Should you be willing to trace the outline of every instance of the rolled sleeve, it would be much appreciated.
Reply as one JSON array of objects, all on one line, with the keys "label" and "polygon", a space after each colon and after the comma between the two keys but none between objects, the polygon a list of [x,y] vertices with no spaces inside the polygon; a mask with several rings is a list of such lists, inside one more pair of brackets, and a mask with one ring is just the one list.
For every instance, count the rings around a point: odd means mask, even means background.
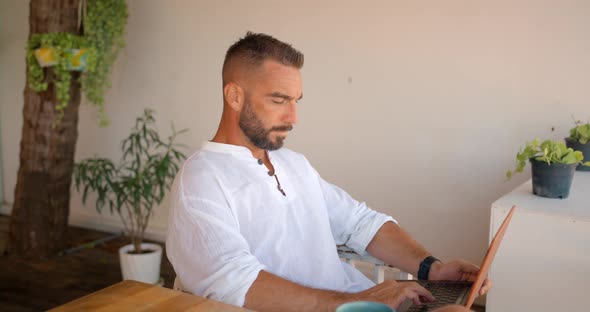
[{"label": "rolled sleeve", "polygon": [[368,245],[371,241],[377,232],[381,227],[385,223],[390,221],[397,223],[397,221],[390,216],[371,210],[371,212],[367,214],[369,218],[367,218],[362,222],[357,223],[355,227],[357,230],[352,232],[349,239],[346,243],[347,246],[355,250],[357,254],[364,256],[369,254],[366,250]]},{"label": "rolled sleeve", "polygon": [[211,299],[238,306],[243,306],[247,292],[256,279],[260,271],[266,268],[250,252],[249,245],[240,233],[238,225],[229,208],[212,201],[185,195],[181,187],[174,186],[172,206],[170,211],[168,233],[166,244],[166,250],[168,257],[174,268],[183,290]]},{"label": "rolled sleeve", "polygon": [[397,223],[395,219],[390,216],[380,213],[371,209],[363,202],[359,202],[352,198],[348,193],[336,186],[325,181],[318,176],[322,190],[328,209],[332,233],[338,245],[344,244],[353,249],[360,255],[364,255],[368,254],[366,250],[367,246],[384,223],[389,221]]}]

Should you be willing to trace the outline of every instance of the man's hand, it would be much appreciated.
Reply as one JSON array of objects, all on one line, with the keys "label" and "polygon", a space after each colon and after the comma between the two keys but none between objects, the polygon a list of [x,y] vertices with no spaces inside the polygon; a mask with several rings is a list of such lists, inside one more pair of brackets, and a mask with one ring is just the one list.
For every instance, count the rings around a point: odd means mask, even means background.
[{"label": "man's hand", "polygon": [[381,302],[397,309],[406,300],[412,300],[414,305],[419,305],[425,303],[434,301],[435,299],[430,292],[415,282],[397,282],[393,280],[387,280],[382,283],[357,294],[355,296],[357,300]]},{"label": "man's hand", "polygon": [[[463,260],[455,260],[447,263],[435,262],[432,266],[429,275],[429,280],[440,280],[463,281],[474,281],[476,278],[480,268]],[[486,278],[478,294],[479,296],[486,294],[492,286],[492,284],[490,280]]]}]

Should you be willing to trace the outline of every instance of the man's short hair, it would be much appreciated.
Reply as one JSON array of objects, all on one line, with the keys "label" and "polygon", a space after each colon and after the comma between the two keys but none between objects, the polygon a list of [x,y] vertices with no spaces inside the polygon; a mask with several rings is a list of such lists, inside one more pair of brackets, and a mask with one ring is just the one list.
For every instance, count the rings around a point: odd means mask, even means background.
[{"label": "man's short hair", "polygon": [[261,33],[253,33],[248,31],[244,37],[240,39],[231,46],[226,53],[222,73],[224,86],[227,83],[226,78],[229,68],[237,63],[248,66],[250,68],[255,68],[259,66],[266,60],[273,60],[287,66],[294,67],[298,69],[302,68],[304,61],[304,57],[302,53],[294,48],[289,44],[281,41],[269,35]]}]

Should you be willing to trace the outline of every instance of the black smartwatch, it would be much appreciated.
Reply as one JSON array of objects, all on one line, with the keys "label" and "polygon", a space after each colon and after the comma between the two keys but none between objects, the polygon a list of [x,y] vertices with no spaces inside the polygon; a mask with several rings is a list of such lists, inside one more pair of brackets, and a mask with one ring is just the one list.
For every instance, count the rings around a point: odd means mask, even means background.
[{"label": "black smartwatch", "polygon": [[431,266],[435,261],[439,261],[440,263],[440,260],[432,256],[428,256],[420,263],[419,267],[418,274],[417,273],[418,280],[428,280],[429,273],[431,268]]}]

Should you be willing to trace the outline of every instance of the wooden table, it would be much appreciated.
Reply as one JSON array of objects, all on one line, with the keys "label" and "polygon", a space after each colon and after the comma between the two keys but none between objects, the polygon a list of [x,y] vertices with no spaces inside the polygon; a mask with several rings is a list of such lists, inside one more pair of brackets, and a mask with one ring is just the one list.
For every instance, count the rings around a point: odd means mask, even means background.
[{"label": "wooden table", "polygon": [[85,296],[50,310],[55,312],[76,311],[196,311],[233,311],[238,312],[251,311],[246,309],[226,304],[185,293],[157,286],[135,281],[126,280]]}]

